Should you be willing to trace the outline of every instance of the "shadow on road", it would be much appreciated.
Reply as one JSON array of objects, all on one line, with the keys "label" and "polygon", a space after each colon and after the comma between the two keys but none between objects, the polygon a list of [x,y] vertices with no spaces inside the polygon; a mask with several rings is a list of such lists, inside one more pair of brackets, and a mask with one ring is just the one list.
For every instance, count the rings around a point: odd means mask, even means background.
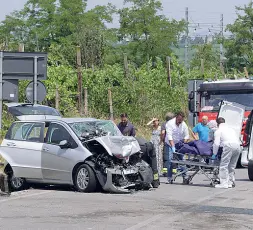
[{"label": "shadow on road", "polygon": [[253,209],[241,208],[230,207],[214,206],[203,205],[198,205],[196,206],[192,206],[187,209],[183,205],[182,207],[178,206],[177,209],[181,212],[185,212],[204,213],[208,213],[223,214],[221,215],[228,214],[247,215],[253,215]]},{"label": "shadow on road", "polygon": [[194,182],[191,184],[186,184],[175,182],[172,184],[166,184],[166,182],[161,182],[161,184],[164,184],[168,186],[175,186],[173,185],[179,186],[183,186],[198,187],[206,187],[211,188],[212,186],[207,184],[203,184],[195,183]]},{"label": "shadow on road", "polygon": [[[75,190],[73,186],[63,185],[44,185],[38,184],[34,185],[35,184],[31,185],[29,189],[33,189],[48,190],[57,191],[74,192],[79,192]],[[99,193],[104,192],[99,189],[93,193]]]}]

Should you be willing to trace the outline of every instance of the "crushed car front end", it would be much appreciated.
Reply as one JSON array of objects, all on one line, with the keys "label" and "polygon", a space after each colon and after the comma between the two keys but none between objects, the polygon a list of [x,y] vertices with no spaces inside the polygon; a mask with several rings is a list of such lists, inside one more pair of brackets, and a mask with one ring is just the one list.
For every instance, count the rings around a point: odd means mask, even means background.
[{"label": "crushed car front end", "polygon": [[[126,141],[125,137],[113,137],[107,136],[105,137],[99,137],[85,143],[85,146],[92,152],[93,156],[88,160],[92,161],[94,172],[95,170],[99,182],[104,191],[116,193],[129,193],[132,189],[136,190],[149,189],[153,180],[153,172],[150,166],[146,162],[141,159],[141,154],[139,150],[138,142],[136,146],[136,140],[128,137],[127,138],[130,142],[134,141],[133,145],[135,146],[129,154],[125,156],[123,149],[120,153],[120,148],[125,145],[120,144]],[[116,138],[118,143],[115,143]]]},{"label": "crushed car front end", "polygon": [[86,160],[93,169],[101,186],[105,191],[119,193],[128,193],[133,189],[139,190],[144,189],[148,189],[152,187],[152,183],[154,178],[152,169],[149,164],[142,160],[141,150],[138,141],[133,137],[123,136],[113,122],[106,120],[94,120],[96,121],[84,122],[77,122],[69,124],[81,140],[84,146],[93,155]]}]

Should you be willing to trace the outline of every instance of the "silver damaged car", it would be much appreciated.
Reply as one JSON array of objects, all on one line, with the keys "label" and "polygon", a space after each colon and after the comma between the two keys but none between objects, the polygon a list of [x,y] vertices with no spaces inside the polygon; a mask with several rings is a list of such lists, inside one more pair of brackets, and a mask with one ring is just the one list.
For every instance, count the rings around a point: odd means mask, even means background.
[{"label": "silver damaged car", "polygon": [[14,122],[9,129],[0,147],[0,153],[8,163],[8,173],[11,174],[13,186],[17,188],[23,187],[27,183],[40,183],[53,185],[57,184],[68,185],[73,185],[77,191],[84,192],[93,192],[100,188],[106,191],[120,193],[127,193],[134,189],[149,189],[153,180],[153,172],[149,165],[141,159],[140,147],[136,139],[132,137],[126,137],[122,135],[116,125],[112,121],[83,118],[63,118],[55,114],[43,119],[41,113],[38,120],[36,114],[29,113],[29,119],[25,118],[27,114],[19,114],[19,121]]}]

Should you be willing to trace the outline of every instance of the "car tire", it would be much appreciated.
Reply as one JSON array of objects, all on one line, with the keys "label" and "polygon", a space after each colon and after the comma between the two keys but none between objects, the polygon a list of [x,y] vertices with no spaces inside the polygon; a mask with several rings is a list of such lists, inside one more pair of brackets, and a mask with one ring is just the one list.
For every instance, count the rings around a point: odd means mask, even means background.
[{"label": "car tire", "polygon": [[9,189],[12,191],[20,191],[26,189],[27,184],[25,180],[26,179],[21,178],[17,178],[12,176],[11,177],[9,181]]},{"label": "car tire", "polygon": [[248,163],[248,174],[249,180],[253,181],[253,162],[251,159]]},{"label": "car tire", "polygon": [[94,172],[90,166],[86,164],[82,164],[82,165],[78,167],[74,176],[74,185],[76,190],[80,192],[84,192],[88,193],[95,192],[97,187],[97,179]]}]

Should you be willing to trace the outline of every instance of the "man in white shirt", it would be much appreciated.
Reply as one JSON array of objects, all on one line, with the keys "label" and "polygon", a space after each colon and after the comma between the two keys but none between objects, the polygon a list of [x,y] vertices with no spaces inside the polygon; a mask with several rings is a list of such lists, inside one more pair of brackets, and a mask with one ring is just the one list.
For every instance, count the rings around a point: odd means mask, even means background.
[{"label": "man in white shirt", "polygon": [[172,176],[172,165],[171,161],[173,156],[173,153],[176,151],[175,146],[178,142],[182,141],[186,142],[189,138],[189,133],[188,128],[185,122],[184,121],[185,116],[184,113],[180,112],[178,113],[177,113],[176,117],[172,119],[166,123],[166,128],[165,147],[165,153],[167,156],[168,161],[167,162],[168,184],[169,183],[173,183]]},{"label": "man in white shirt", "polygon": [[214,134],[213,155],[212,157],[214,160],[218,152],[219,147],[223,147],[223,152],[221,156],[221,160],[219,170],[220,184],[219,184],[214,187],[219,188],[232,188],[235,184],[234,185],[235,179],[234,175],[235,173],[235,169],[240,153],[240,143],[239,138],[235,131],[231,128],[225,124],[225,119],[221,117],[217,118],[218,129]]}]

